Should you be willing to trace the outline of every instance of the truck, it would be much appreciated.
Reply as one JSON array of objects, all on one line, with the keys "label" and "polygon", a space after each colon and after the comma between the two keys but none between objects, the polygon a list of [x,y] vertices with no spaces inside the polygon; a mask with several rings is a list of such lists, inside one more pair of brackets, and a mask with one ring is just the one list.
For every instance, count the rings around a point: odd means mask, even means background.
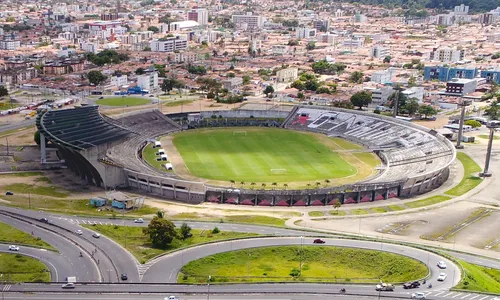
[{"label": "truck", "polygon": [[376,291],[394,291],[394,286],[391,284],[382,283],[377,285],[376,286]]},{"label": "truck", "polygon": [[69,276],[71,277],[66,277],[66,282],[69,283],[74,283],[72,284],[76,283],[77,279],[76,280],[76,276]]}]

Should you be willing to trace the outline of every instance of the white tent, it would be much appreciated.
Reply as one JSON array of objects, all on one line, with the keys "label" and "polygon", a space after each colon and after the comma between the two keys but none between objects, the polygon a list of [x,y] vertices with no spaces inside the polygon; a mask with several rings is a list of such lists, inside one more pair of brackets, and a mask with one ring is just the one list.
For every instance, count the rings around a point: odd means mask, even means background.
[{"label": "white tent", "polygon": [[163,166],[167,169],[165,170],[173,170],[173,165],[170,163],[167,163]]},{"label": "white tent", "polygon": [[168,161],[168,158],[166,154],[162,154],[164,155],[161,155],[161,160],[166,161]]},{"label": "white tent", "polygon": [[154,148],[162,147],[161,146],[161,142],[159,141],[155,141],[154,144]]}]

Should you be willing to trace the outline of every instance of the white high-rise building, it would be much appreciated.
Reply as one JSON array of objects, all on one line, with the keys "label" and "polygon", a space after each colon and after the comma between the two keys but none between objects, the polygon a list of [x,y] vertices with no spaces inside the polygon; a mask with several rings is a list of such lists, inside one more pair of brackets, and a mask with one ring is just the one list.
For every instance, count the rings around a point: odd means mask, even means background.
[{"label": "white high-rise building", "polygon": [[377,58],[384,58],[390,54],[390,49],[382,46],[383,45],[377,44],[371,47],[371,51],[370,53],[372,57]]},{"label": "white high-rise building", "polygon": [[469,11],[469,6],[464,6],[466,5],[462,4],[459,6],[455,6],[454,11],[455,15],[467,15]]},{"label": "white high-rise building", "polygon": [[148,72],[137,77],[137,84],[141,89],[150,91],[155,90],[158,88],[158,72]]},{"label": "white high-rise building", "polygon": [[451,62],[455,62],[459,61],[464,60],[465,56],[465,49],[460,49],[445,47],[441,47],[443,48],[436,48],[431,51],[432,52],[426,53],[426,54],[425,58],[429,61]]},{"label": "white high-rise building", "polygon": [[178,36],[161,40],[156,39],[150,42],[150,45],[151,51],[156,52],[173,52],[177,50],[185,50],[188,46],[188,41],[185,39]]},{"label": "white high-rise building", "polygon": [[257,29],[262,27],[264,23],[264,19],[262,16],[254,15],[250,12],[249,12],[245,15],[233,15],[232,18],[232,22],[237,28],[256,29]]},{"label": "white high-rise building", "polygon": [[208,10],[206,9],[193,9],[187,13],[187,20],[195,21],[201,25],[208,25]]}]

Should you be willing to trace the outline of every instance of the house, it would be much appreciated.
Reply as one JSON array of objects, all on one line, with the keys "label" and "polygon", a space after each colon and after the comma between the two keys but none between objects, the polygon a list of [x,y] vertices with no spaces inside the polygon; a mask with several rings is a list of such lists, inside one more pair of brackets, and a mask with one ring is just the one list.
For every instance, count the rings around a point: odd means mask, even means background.
[{"label": "house", "polygon": [[231,78],[224,80],[221,81],[223,87],[229,91],[231,91],[240,87],[243,85],[243,78],[241,77],[233,77],[235,78]]},{"label": "house", "polygon": [[95,207],[101,207],[107,205],[107,199],[100,197],[90,198],[90,205],[94,206]]},{"label": "house", "polygon": [[108,198],[111,202],[112,207],[120,209],[130,209],[134,208],[135,205],[134,200],[136,199],[131,198],[125,194],[121,192],[114,191],[109,193],[108,194]]},{"label": "house", "polygon": [[286,69],[280,70],[276,72],[276,74],[277,82],[282,83],[295,81],[298,77],[298,68],[288,68]]}]

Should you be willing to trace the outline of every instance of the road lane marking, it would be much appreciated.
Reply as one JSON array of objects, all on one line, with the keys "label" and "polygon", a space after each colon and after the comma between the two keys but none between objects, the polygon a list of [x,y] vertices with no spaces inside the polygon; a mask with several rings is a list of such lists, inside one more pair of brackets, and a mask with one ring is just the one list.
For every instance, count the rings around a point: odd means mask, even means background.
[{"label": "road lane marking", "polygon": [[478,300],[482,300],[488,298],[490,296],[486,296],[481,298]]},{"label": "road lane marking", "polygon": [[469,300],[472,300],[480,296],[481,295],[476,295]]},{"label": "road lane marking", "polygon": [[438,296],[446,292],[444,291],[442,291],[437,293],[433,296]]},{"label": "road lane marking", "polygon": [[86,220],[83,220],[81,221],[85,224],[87,224]]},{"label": "road lane marking", "polygon": [[446,298],[447,297],[454,294],[454,292],[450,292],[452,293],[449,293],[443,296],[444,297]]},{"label": "road lane marking", "polygon": [[462,295],[462,293],[459,293],[450,298],[455,298],[459,296],[460,295]]}]

